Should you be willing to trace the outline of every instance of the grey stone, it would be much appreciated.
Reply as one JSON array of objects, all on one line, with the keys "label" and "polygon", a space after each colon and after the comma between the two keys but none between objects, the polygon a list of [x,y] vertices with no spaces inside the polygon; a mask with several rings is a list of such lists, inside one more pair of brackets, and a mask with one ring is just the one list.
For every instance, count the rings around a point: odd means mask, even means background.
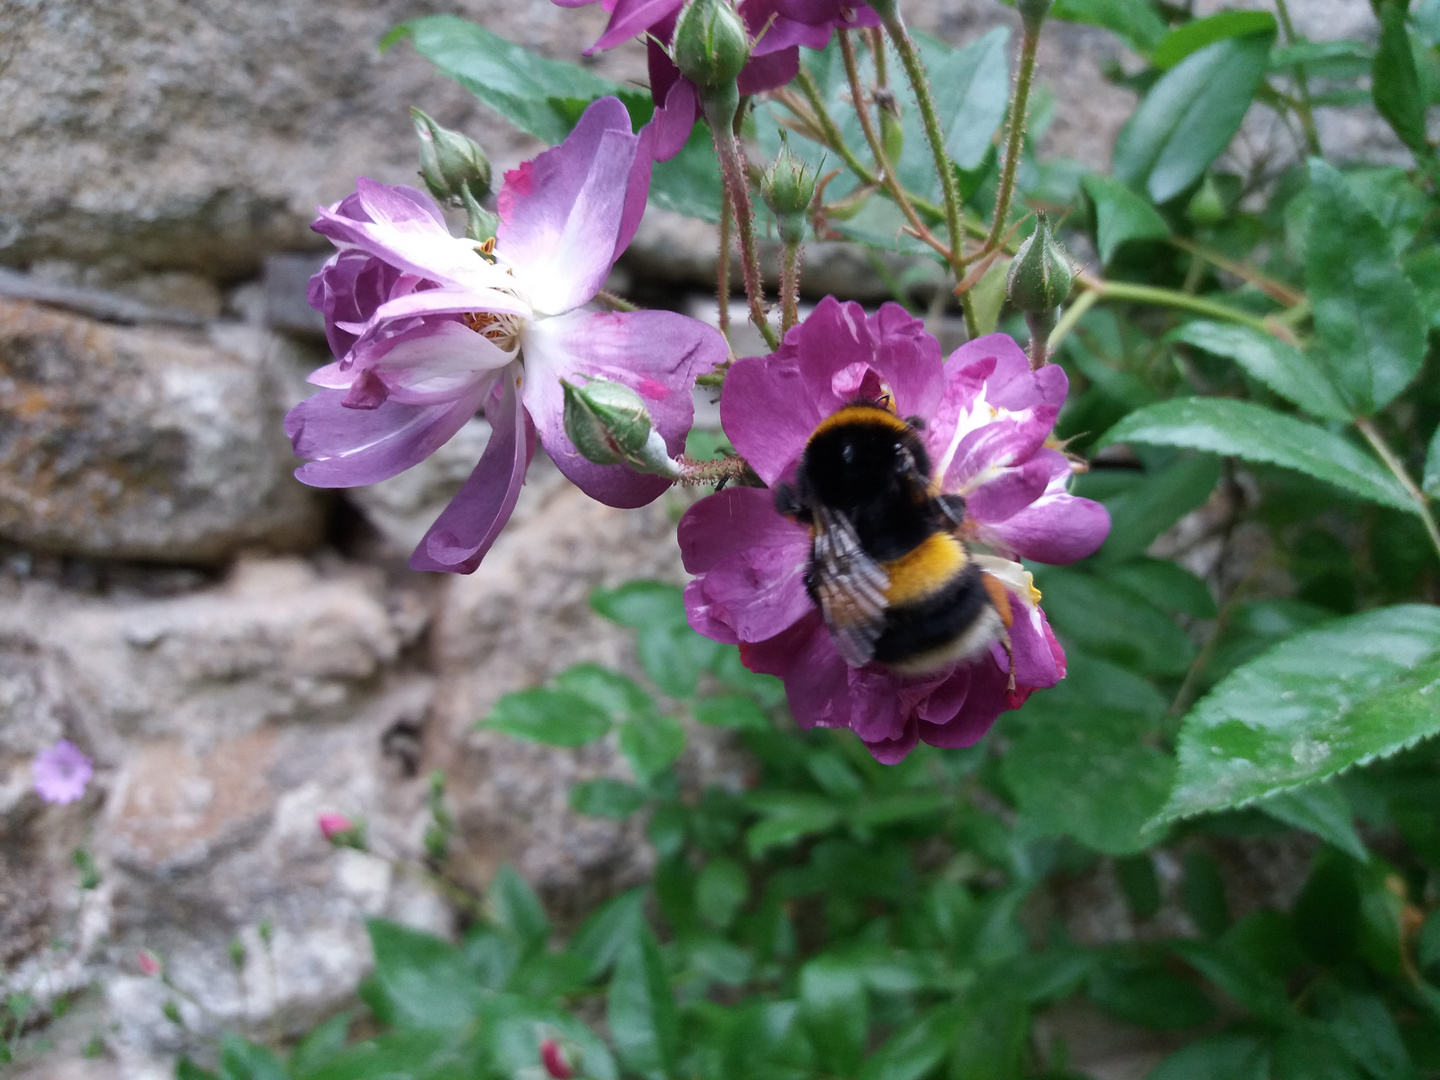
[{"label": "grey stone", "polygon": [[113,327],[29,304],[0,301],[0,536],[38,549],[85,555],[176,562],[217,562],[253,545],[292,550],[315,543],[322,519],[320,497],[292,480],[293,458],[281,427],[276,379],[268,368],[218,349],[196,334]]}]

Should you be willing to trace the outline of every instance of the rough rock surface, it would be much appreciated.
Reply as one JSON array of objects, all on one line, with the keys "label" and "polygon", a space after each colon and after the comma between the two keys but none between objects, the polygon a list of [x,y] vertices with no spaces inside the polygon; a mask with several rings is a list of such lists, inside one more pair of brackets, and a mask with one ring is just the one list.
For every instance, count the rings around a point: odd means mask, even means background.
[{"label": "rough rock surface", "polygon": [[0,301],[0,537],[40,549],[103,557],[180,562],[218,562],[256,544],[285,550],[314,544],[321,526],[321,499],[292,481],[293,458],[282,430],[275,380],[267,369],[215,347],[202,335],[102,326],[90,320],[29,304]]}]

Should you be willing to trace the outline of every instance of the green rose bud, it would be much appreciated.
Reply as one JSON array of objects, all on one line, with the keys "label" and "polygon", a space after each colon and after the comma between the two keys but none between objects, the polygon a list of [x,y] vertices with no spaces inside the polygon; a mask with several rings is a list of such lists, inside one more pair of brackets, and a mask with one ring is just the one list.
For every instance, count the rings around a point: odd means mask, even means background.
[{"label": "green rose bud", "polygon": [[1219,224],[1227,215],[1227,208],[1225,199],[1212,177],[1207,175],[1201,186],[1195,193],[1187,207],[1187,215],[1196,225],[1205,226]]},{"label": "green rose bud", "polygon": [[412,107],[411,115],[418,141],[422,176],[432,195],[438,200],[458,207],[483,198],[490,192],[491,168],[485,154],[475,142],[462,134],[443,128],[420,109]]},{"label": "green rose bud", "polygon": [[766,205],[775,216],[782,240],[792,244],[801,242],[804,237],[807,212],[815,194],[816,178],[809,165],[792,152],[782,131],[782,147],[775,161],[762,177],[761,194]]},{"label": "green rose bud", "polygon": [[678,467],[670,458],[663,439],[655,429],[641,396],[627,386],[597,377],[581,387],[562,380],[564,426],[566,433],[582,456],[598,465],[626,464],[638,471],[673,477],[680,475]]},{"label": "green rose bud", "polygon": [[1035,231],[1021,245],[1010,267],[1006,283],[1008,299],[1013,307],[1024,313],[1042,313],[1057,307],[1067,298],[1073,284],[1074,274],[1069,257],[1053,238],[1046,214],[1040,213]]},{"label": "green rose bud", "polygon": [[726,0],[691,0],[678,17],[671,48],[672,58],[682,74],[696,84],[703,96],[729,87],[734,83],[749,57],[750,47],[749,35],[740,17]]}]

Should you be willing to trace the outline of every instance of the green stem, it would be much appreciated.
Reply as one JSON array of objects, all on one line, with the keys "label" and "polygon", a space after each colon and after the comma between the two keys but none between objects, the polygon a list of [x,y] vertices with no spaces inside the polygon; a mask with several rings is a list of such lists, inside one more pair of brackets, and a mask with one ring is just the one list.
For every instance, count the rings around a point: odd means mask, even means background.
[{"label": "green stem", "polygon": [[952,164],[947,151],[921,58],[895,6],[882,4],[879,13],[888,35],[898,54],[916,98],[927,140],[931,148],[935,166],[943,191],[944,216],[949,236],[951,256],[949,261],[957,280],[962,279],[965,262],[962,246],[964,232],[959,198]]},{"label": "green stem", "polygon": [[797,83],[814,113],[814,118],[824,137],[827,148],[837,153],[862,184],[868,186],[877,185],[876,177],[849,148],[825,105],[813,78],[802,63],[796,78]]},{"label": "green stem", "polygon": [[[1312,156],[1322,156],[1322,151],[1313,115],[1313,107],[1304,65],[1296,63],[1294,67],[1299,100],[1296,104],[1296,111],[1306,138],[1308,148]],[[1276,5],[1278,17],[1288,42],[1295,43],[1297,38],[1288,10],[1286,0],[1276,0]]]},{"label": "green stem", "polygon": [[1271,334],[1271,329],[1263,319],[1222,304],[1175,290],[1126,282],[1105,281],[1090,279],[1085,286],[1099,292],[1104,299],[1128,301],[1187,310],[1242,324],[1264,333]]},{"label": "green stem", "polygon": [[1360,418],[1355,421],[1357,427],[1386,466],[1414,501],[1436,552],[1440,556],[1440,532],[1425,495],[1409,475],[1403,464],[1385,442],[1369,418]]},{"label": "green stem", "polygon": [[1005,157],[991,229],[987,236],[984,251],[992,250],[1000,241],[1008,216],[1025,126],[1029,95],[1033,81],[1039,37],[1039,25],[1032,30],[1027,22],[1024,32],[1015,86],[1012,96]]},{"label": "green stem", "polygon": [[1065,309],[1050,334],[1049,342],[1052,353],[1056,350],[1068,334],[1080,320],[1100,298],[1100,292],[1086,289],[1069,307]]},{"label": "green stem", "polygon": [[732,130],[733,108],[727,117],[723,109],[713,108],[706,100],[704,110],[711,127],[712,138],[739,233],[744,283],[749,305],[751,319],[772,350],[778,347],[778,339],[766,316],[763,285],[753,224],[753,214],[746,169],[738,142]]}]

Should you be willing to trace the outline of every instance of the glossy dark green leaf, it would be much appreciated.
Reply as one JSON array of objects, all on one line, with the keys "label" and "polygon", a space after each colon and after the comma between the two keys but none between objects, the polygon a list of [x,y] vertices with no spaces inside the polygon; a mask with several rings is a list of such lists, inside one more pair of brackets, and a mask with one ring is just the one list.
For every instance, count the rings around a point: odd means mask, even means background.
[{"label": "glossy dark green leaf", "polygon": [[1213,354],[1234,360],[1249,374],[1315,417],[1329,420],[1350,421],[1353,417],[1325,372],[1306,354],[1272,336],[1240,324],[1198,320],[1187,324],[1174,334],[1174,338]]},{"label": "glossy dark green leaf", "polygon": [[1130,854],[1144,849],[1157,839],[1161,831],[1147,826],[1166,800],[1175,773],[1175,760],[1146,742],[1154,727],[1147,718],[1120,712],[1094,710],[1077,712],[1065,726],[1037,724],[1017,740],[1003,759],[1005,782],[1015,793],[1023,818],[1032,827],[1046,834],[1071,834],[1091,848],[1110,854]]},{"label": "glossy dark green leaf", "polygon": [[1417,294],[1395,257],[1384,227],[1357,199],[1341,174],[1323,161],[1310,161],[1310,190],[1305,259],[1307,290],[1313,305],[1317,341],[1313,353],[1349,407],[1358,415],[1369,415],[1384,407],[1408,385],[1419,372],[1424,357],[1426,329]]},{"label": "glossy dark green leaf", "polygon": [[860,1073],[861,1080],[921,1080],[943,1059],[952,1046],[962,1023],[960,1006],[953,1004],[944,1004],[932,1008],[906,1028],[897,1033],[866,1059]]},{"label": "glossy dark green leaf", "polygon": [[1125,418],[1104,436],[1103,443],[1128,442],[1186,447],[1277,465],[1302,472],[1369,501],[1414,512],[1414,505],[1400,486],[1379,462],[1337,434],[1253,403],[1221,398],[1177,398],[1140,409]]},{"label": "glossy dark green leaf", "polygon": [[1047,567],[1035,576],[1043,595],[1042,604],[1057,633],[1080,648],[1146,674],[1175,675],[1185,673],[1196,650],[1186,633],[1150,600],[1124,586],[1071,570]]},{"label": "glossy dark green leaf", "polygon": [[1312,1022],[1299,1022],[1281,1034],[1273,1043],[1271,1049],[1271,1080],[1363,1080],[1363,1074],[1345,1055],[1342,1048],[1324,1025]]},{"label": "glossy dark green leaf", "polygon": [[619,721],[652,714],[657,709],[654,700],[632,680],[621,673],[594,663],[584,663],[568,668],[554,677],[553,683],[555,689],[582,697],[602,709],[613,719]]},{"label": "glossy dark green leaf", "polygon": [[372,919],[366,922],[375,958],[375,972],[361,985],[360,996],[382,1022],[395,1027],[451,1031],[461,1031],[474,1020],[483,992],[457,947],[431,935],[384,920]]},{"label": "glossy dark green leaf", "polygon": [[966,46],[951,50],[938,61],[927,64],[937,111],[944,133],[945,146],[952,159],[961,169],[972,170],[979,166],[992,146],[993,137],[1005,117],[1010,88],[1008,67],[1009,29],[1003,26],[994,28]]},{"label": "glossy dark green leaf", "polygon": [[620,726],[618,737],[619,746],[640,783],[648,783],[677,759],[685,747],[685,730],[678,720],[669,716],[652,716],[631,721]]},{"label": "glossy dark green leaf", "polygon": [[1342,1047],[1349,1058],[1377,1080],[1410,1080],[1415,1074],[1401,1034],[1390,1011],[1379,997],[1362,990],[1332,982],[1321,984],[1315,994],[1316,1013],[1324,1022],[1331,1036]]},{"label": "glossy dark green leaf", "polygon": [[649,625],[670,624],[686,621],[683,592],[678,586],[657,581],[639,580],[629,582],[614,589],[596,589],[590,596],[590,606],[600,615],[620,625],[632,628],[642,628]]},{"label": "glossy dark green leaf", "polygon": [[596,910],[575,933],[568,945],[568,952],[585,962],[589,980],[597,979],[609,970],[622,950],[639,937],[645,927],[643,888],[634,888],[613,898]]},{"label": "glossy dark green leaf", "polygon": [[550,924],[539,898],[524,879],[510,865],[502,865],[496,873],[486,894],[486,905],[498,925],[529,949],[541,949],[549,938]]},{"label": "glossy dark green leaf", "polygon": [[1194,940],[1181,940],[1171,943],[1172,950],[1238,1004],[1262,1019],[1280,1023],[1291,1014],[1289,993],[1282,979],[1251,964],[1221,944]]},{"label": "glossy dark green leaf", "polygon": [[480,728],[502,732],[513,737],[556,746],[576,747],[603,737],[611,729],[611,721],[606,712],[591,701],[576,694],[542,688],[536,688],[504,695],[496,704],[489,716],[477,724]]},{"label": "glossy dark green leaf", "polygon": [[1382,0],[1377,6],[1381,29],[1379,45],[1372,66],[1372,95],[1376,108],[1403,142],[1418,154],[1429,154],[1426,120],[1426,99],[1422,92],[1406,21],[1408,0]]},{"label": "glossy dark green leaf", "polygon": [[719,930],[728,927],[748,898],[750,885],[744,866],[732,859],[722,855],[708,861],[697,878],[695,904],[700,918]]},{"label": "glossy dark green leaf", "polygon": [[866,1040],[869,1010],[864,980],[855,966],[827,955],[823,955],[806,963],[800,972],[799,988],[801,1020],[824,1066],[835,1075],[852,1075],[858,1067]]},{"label": "glossy dark green leaf", "polygon": [[1268,815],[1293,827],[1310,832],[1360,861],[1368,859],[1368,851],[1356,832],[1349,803],[1342,792],[1332,784],[1321,783],[1281,792],[1258,801],[1257,807]]},{"label": "glossy dark green leaf", "polygon": [[644,791],[632,784],[611,778],[598,778],[593,780],[579,782],[573,785],[569,794],[569,803],[572,809],[581,814],[623,820],[643,806],[647,798]]},{"label": "glossy dark green leaf", "polygon": [[1244,1032],[1227,1032],[1204,1036],[1186,1045],[1166,1058],[1147,1074],[1146,1080],[1269,1080],[1269,1050],[1260,1036]]},{"label": "glossy dark green leaf", "polygon": [[678,1018],[665,965],[658,944],[647,930],[620,949],[607,998],[607,1018],[612,1039],[622,1061],[631,1069],[646,1078],[674,1076],[679,1038]]},{"label": "glossy dark green leaf", "polygon": [[1164,239],[1170,235],[1169,225],[1148,200],[1117,179],[1092,173],[1082,178],[1081,186],[1094,205],[1096,216],[1097,245],[1103,263],[1108,263],[1118,247],[1127,241]]},{"label": "glossy dark green leaf", "polygon": [[1229,675],[1187,715],[1179,739],[1179,777],[1163,815],[1168,818],[1233,807],[1334,774],[1355,763],[1389,755],[1440,730],[1440,712],[1435,694],[1440,690],[1440,608],[1406,604],[1337,620],[1287,640]]},{"label": "glossy dark green leaf", "polygon": [[289,1072],[279,1058],[269,1049],[233,1035],[227,1035],[222,1039],[220,1051],[220,1075],[223,1080],[289,1080]]},{"label": "glossy dark green leaf", "polygon": [[1147,472],[1142,483],[1119,495],[1102,499],[1111,515],[1112,528],[1100,553],[1106,561],[1120,562],[1138,557],[1165,531],[1208,499],[1220,479],[1220,461],[1212,455],[1196,455],[1183,458],[1153,472]]},{"label": "glossy dark green leaf", "polygon": [[1205,582],[1177,563],[1161,559],[1136,559],[1114,565],[1097,568],[1100,576],[1116,581],[1145,596],[1158,606],[1166,610],[1176,611],[1199,618],[1214,618],[1217,613],[1216,604]]},{"label": "glossy dark green leaf", "polygon": [[1267,11],[1223,11],[1215,15],[1183,23],[1171,31],[1159,42],[1151,56],[1152,65],[1162,70],[1169,69],[1191,54],[1217,41],[1251,35],[1267,35],[1273,38],[1278,29],[1275,17]]},{"label": "glossy dark green leaf", "polygon": [[1157,960],[1133,961],[1115,957],[1102,963],[1092,971],[1087,982],[1087,993],[1094,1002],[1122,1019],[1141,1026],[1161,1030],[1179,1030],[1203,1024],[1214,1015],[1214,1006],[1195,983],[1172,972]]},{"label": "glossy dark green leaf", "polygon": [[588,103],[602,96],[615,95],[625,102],[634,122],[643,123],[654,109],[647,93],[606,80],[572,63],[552,60],[507,41],[474,22],[450,15],[434,15],[404,22],[386,37],[383,47],[408,37],[417,51],[520,129],[552,145],[564,139]]},{"label": "glossy dark green leaf", "polygon": [[1149,0],[1057,0],[1050,12],[1052,18],[1102,27],[1113,31],[1122,37],[1141,55],[1147,55],[1167,34],[1166,23]]},{"label": "glossy dark green leaf", "polygon": [[1259,34],[1218,41],[1192,53],[1164,75],[1150,90],[1120,133],[1115,147],[1112,171],[1120,181],[1147,190],[1156,203],[1165,203],[1197,181],[1236,133],[1266,71],[1273,34]]}]

